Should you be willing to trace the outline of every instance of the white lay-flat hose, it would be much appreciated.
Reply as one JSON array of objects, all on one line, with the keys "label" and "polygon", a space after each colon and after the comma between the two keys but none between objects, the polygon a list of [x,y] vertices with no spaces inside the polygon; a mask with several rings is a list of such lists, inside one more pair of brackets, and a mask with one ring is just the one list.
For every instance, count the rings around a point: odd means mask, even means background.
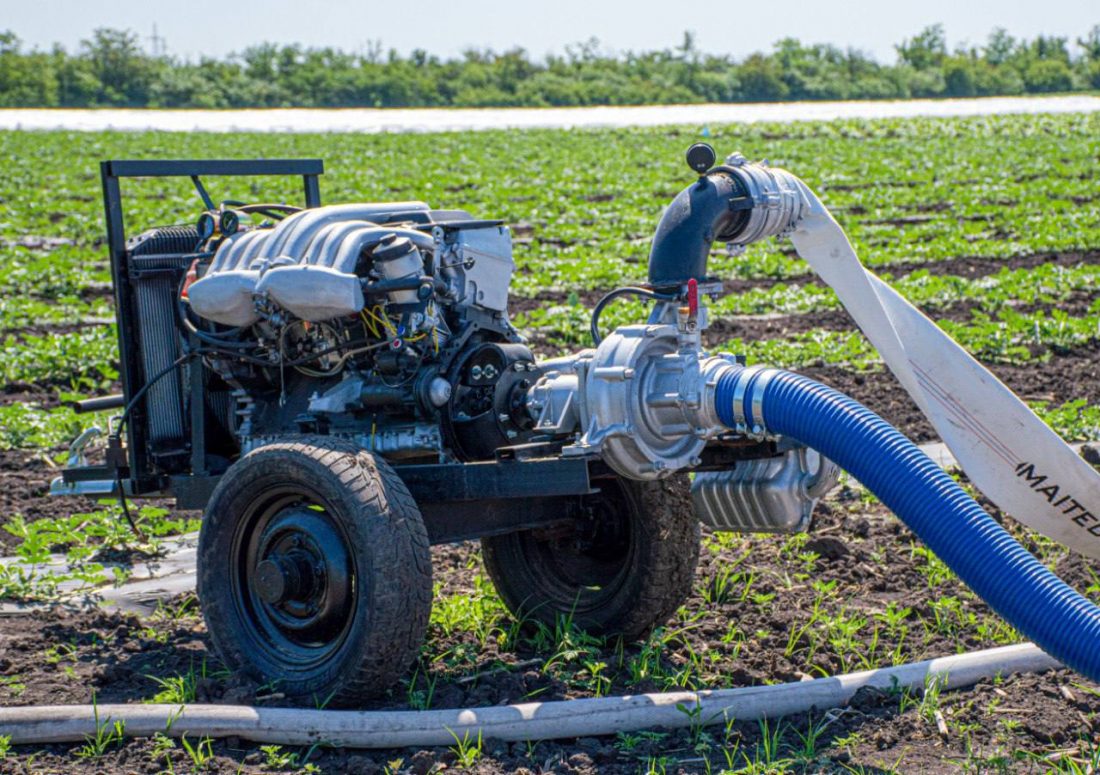
[{"label": "white lay-flat hose", "polygon": [[942,690],[964,687],[994,676],[1057,669],[1059,662],[1028,643],[803,682],[727,689],[648,694],[464,709],[417,711],[345,711],[212,705],[124,704],[12,707],[0,708],[0,735],[10,736],[12,745],[81,742],[120,721],[127,737],[148,737],[159,733],[177,737],[236,737],[254,742],[299,745],[322,743],[340,747],[387,748],[454,745],[457,741],[483,739],[513,741],[584,737],[653,728],[677,728],[787,716],[816,709],[820,711],[845,706],[862,687],[895,691],[925,689],[934,679]]},{"label": "white lay-flat hose", "polygon": [[1024,404],[1015,394],[921,312],[861,264],[846,235],[814,193],[802,183],[805,200],[803,215],[790,237],[798,253],[833,290],[868,339],[935,428],[972,482],[998,507],[1026,525],[1084,555],[1100,559],[1100,475]]}]

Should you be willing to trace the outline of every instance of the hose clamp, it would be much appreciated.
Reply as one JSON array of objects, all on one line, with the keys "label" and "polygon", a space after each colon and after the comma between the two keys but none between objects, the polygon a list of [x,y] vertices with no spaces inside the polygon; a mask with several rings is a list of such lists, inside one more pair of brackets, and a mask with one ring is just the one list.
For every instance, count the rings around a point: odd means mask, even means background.
[{"label": "hose clamp", "polygon": [[756,378],[752,381],[751,392],[748,398],[751,402],[751,416],[754,424],[749,429],[753,434],[762,435],[766,432],[763,416],[763,398],[768,383],[779,373],[779,369],[767,367],[761,370]]},{"label": "hose clamp", "polygon": [[737,426],[736,430],[747,429],[747,422],[744,401],[747,389],[754,376],[768,368],[762,365],[753,365],[745,368],[736,375],[732,400],[733,416]]},{"label": "hose clamp", "polygon": [[699,364],[699,385],[702,393],[700,405],[694,420],[697,432],[710,437],[728,429],[721,419],[720,413],[718,412],[717,389],[720,382],[729,375],[738,373],[745,367],[730,353],[718,353],[702,358]]}]

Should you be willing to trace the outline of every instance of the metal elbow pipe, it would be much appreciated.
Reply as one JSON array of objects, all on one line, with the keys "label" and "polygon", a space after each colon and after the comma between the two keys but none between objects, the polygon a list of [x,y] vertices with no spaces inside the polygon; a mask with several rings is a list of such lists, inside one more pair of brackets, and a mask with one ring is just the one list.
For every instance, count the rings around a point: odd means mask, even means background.
[{"label": "metal elbow pipe", "polygon": [[700,282],[707,278],[707,262],[711,246],[717,241],[735,245],[743,245],[790,231],[801,218],[808,204],[803,195],[803,184],[793,175],[783,170],[770,168],[766,164],[749,162],[739,154],[732,154],[724,165],[713,168],[675,197],[662,216],[654,236],[649,259],[648,282],[654,288],[678,288],[692,278]]}]

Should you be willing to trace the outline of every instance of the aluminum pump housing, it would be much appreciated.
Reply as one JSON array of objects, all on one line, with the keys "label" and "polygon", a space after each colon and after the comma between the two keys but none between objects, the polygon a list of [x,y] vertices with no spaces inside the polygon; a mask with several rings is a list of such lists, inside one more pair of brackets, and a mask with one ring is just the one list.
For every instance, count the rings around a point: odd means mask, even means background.
[{"label": "aluminum pump housing", "polygon": [[[733,353],[705,353],[700,336],[708,321],[703,298],[716,295],[722,287],[706,276],[706,256],[716,238],[737,246],[788,233],[802,216],[804,201],[799,183],[792,175],[734,154],[720,167],[711,167],[672,201],[658,227],[651,254],[649,286],[673,291],[676,300],[657,302],[648,323],[618,327],[594,348],[543,364],[541,378],[529,389],[527,405],[537,430],[576,439],[562,450],[563,455],[598,455],[616,471],[633,479],[657,479],[702,466],[705,449],[735,440],[719,418],[714,404],[717,381],[724,372],[746,368]],[[693,501],[699,518],[714,529],[753,532],[787,532],[807,528],[815,502],[837,482],[840,469],[814,452],[783,439],[767,437],[759,426],[741,423],[732,435],[775,444],[775,455],[740,461],[728,469],[698,471],[693,479]]]}]

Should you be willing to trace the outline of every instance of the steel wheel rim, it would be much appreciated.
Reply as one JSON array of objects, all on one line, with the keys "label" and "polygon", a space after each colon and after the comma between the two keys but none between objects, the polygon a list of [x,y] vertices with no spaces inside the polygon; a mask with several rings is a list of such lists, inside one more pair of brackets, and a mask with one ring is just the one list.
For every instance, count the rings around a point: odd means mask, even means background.
[{"label": "steel wheel rim", "polygon": [[539,540],[534,533],[521,534],[520,539],[528,551],[539,560],[528,564],[536,586],[554,607],[580,616],[597,610],[618,593],[627,580],[637,557],[639,537],[631,519],[636,505],[617,483],[606,487],[600,495],[585,499],[584,507],[590,511],[588,520],[596,531],[595,535],[578,534],[558,539]]},{"label": "steel wheel rim", "polygon": [[357,570],[346,531],[333,514],[332,506],[317,494],[296,488],[274,488],[266,497],[249,505],[237,522],[230,561],[232,596],[239,615],[246,626],[253,645],[269,661],[303,671],[315,669],[337,654],[349,636],[361,592]]}]

